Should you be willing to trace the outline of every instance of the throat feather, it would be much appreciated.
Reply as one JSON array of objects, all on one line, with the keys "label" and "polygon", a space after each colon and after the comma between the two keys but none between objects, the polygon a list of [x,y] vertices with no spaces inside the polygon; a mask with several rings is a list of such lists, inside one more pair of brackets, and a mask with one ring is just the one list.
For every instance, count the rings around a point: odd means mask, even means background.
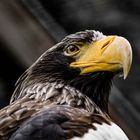
[{"label": "throat feather", "polygon": [[71,86],[76,88],[77,89],[83,94],[89,97],[102,111],[108,113],[108,104],[109,94],[111,89],[112,81],[114,75],[113,73],[105,72],[99,72],[101,73],[92,74],[92,73],[87,75],[81,76],[76,79],[75,79],[72,81],[70,83]]},{"label": "throat feather", "polygon": [[70,86],[58,83],[46,83],[44,84],[35,84],[33,87],[33,85],[24,89],[24,94],[25,92],[27,97],[34,99],[32,100],[37,100],[41,102],[44,101],[48,102],[48,104],[53,104],[68,105],[74,107],[80,108],[88,111],[89,112],[102,114],[102,112],[96,104],[87,96],[83,94],[78,90]]}]

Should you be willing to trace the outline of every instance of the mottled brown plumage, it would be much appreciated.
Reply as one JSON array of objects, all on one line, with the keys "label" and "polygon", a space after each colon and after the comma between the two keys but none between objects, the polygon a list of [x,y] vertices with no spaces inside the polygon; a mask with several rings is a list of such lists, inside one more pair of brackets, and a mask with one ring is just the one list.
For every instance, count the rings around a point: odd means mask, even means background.
[{"label": "mottled brown plumage", "polygon": [[89,112],[94,113],[103,114],[101,110],[86,96],[83,95],[79,93],[74,94],[72,91],[76,91],[65,87],[67,89],[62,91],[61,93],[58,93],[59,95],[52,96],[52,97],[45,100],[43,99],[45,98],[41,97],[37,99],[35,98],[35,94],[28,96],[28,94],[22,98],[12,103],[8,106],[2,109],[0,113],[0,135],[1,139],[6,139],[17,129],[19,125],[27,119],[31,117],[32,117],[32,115],[45,108],[45,109],[48,108],[52,107],[54,105],[59,105],[68,104],[69,106],[76,107],[86,110]]},{"label": "mottled brown plumage", "polygon": [[[33,123],[38,120],[42,117],[46,119],[47,120],[48,115],[51,119],[48,120],[48,126],[50,125],[49,123],[52,123],[52,119],[54,123],[56,120],[59,126],[58,127],[63,130],[63,132],[60,138],[61,139],[70,139],[76,136],[80,137],[90,129],[90,128],[95,130],[96,132],[96,125],[95,127],[93,123],[98,123],[102,125],[102,123],[107,123],[109,126],[111,121],[110,118],[103,114],[93,113],[87,111],[83,109],[80,110],[80,109],[73,107],[62,105],[54,105],[47,108],[43,109],[38,113],[34,116],[28,121],[21,126],[23,128],[22,131],[18,132],[19,133],[22,135],[22,133],[25,133],[26,127],[29,125],[34,125],[30,122],[34,122]],[[42,121],[42,127],[46,127],[47,126],[44,121],[43,123]],[[55,127],[55,126],[56,125],[52,126]],[[25,127],[25,131],[24,129]],[[52,129],[51,127],[50,129]],[[15,137],[14,135],[13,137]]]}]

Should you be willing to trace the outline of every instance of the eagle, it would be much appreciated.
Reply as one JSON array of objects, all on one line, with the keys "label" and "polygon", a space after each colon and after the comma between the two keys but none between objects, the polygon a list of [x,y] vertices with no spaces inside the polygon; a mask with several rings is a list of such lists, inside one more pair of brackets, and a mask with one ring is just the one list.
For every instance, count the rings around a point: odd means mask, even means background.
[{"label": "eagle", "polygon": [[0,110],[0,139],[3,140],[128,140],[128,138],[121,128],[116,124],[113,121],[109,116],[108,106],[109,98],[113,77],[118,74],[123,74],[123,78],[126,78],[130,69],[132,61],[132,50],[129,41],[123,37],[115,35],[111,35],[107,36],[98,31],[92,30],[87,30],[68,35],[60,42],[49,49],[31,66],[25,71],[17,81],[15,90],[13,94],[9,105]]}]

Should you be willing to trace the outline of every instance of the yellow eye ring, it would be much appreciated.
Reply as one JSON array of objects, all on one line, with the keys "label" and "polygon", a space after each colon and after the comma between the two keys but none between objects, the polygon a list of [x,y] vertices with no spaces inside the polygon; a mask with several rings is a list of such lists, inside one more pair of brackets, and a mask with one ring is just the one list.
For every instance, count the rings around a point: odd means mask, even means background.
[{"label": "yellow eye ring", "polygon": [[80,50],[78,46],[73,44],[71,44],[65,49],[64,54],[68,56],[77,55],[75,54],[79,53]]}]

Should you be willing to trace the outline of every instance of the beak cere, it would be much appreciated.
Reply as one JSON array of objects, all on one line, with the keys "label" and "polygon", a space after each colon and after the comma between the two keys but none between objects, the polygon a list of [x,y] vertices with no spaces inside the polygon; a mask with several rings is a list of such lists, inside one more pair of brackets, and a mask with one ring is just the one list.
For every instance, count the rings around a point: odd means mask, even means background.
[{"label": "beak cere", "polygon": [[126,78],[130,69],[132,61],[132,51],[130,43],[125,38],[117,36],[107,36],[102,39],[98,41],[94,42],[91,43],[88,48],[76,61],[71,63],[70,66],[73,68],[80,68],[81,70],[81,74],[83,74],[100,71],[107,71],[114,72],[114,73],[123,71],[124,79]]}]

